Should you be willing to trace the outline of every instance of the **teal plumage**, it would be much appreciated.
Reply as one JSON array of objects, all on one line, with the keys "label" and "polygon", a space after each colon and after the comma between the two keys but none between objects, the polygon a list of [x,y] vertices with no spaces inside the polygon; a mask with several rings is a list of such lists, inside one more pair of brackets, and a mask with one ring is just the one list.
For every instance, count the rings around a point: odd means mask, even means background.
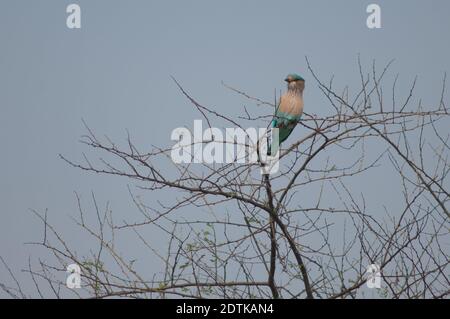
[{"label": "teal plumage", "polygon": [[275,155],[277,152],[281,143],[285,141],[290,135],[294,129],[297,123],[300,119],[303,112],[303,108],[304,104],[303,99],[303,92],[305,84],[305,80],[300,76],[296,74],[289,74],[285,80],[288,84],[288,89],[286,93],[281,96],[278,106],[276,109],[274,117],[271,123],[271,128],[278,128],[279,134],[278,144],[274,138],[268,146],[268,155]]}]

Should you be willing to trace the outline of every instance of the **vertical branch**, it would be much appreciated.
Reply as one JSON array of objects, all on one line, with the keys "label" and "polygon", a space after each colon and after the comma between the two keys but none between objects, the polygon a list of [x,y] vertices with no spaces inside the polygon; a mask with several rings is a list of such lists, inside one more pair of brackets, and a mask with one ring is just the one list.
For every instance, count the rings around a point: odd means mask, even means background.
[{"label": "vertical branch", "polygon": [[271,212],[270,215],[270,238],[271,242],[270,261],[270,265],[268,282],[273,296],[276,300],[280,297],[276,287],[275,281],[276,259],[276,252],[277,248],[276,239],[276,226],[275,222],[274,215],[278,215],[277,214],[274,208],[273,201],[273,196],[269,176],[268,174],[265,174],[264,177],[265,186],[267,194],[269,208]]}]

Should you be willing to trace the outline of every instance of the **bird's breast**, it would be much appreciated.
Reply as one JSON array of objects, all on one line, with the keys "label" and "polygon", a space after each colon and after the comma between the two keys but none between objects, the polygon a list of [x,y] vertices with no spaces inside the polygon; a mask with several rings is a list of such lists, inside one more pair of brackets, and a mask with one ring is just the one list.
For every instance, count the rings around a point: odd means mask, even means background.
[{"label": "bird's breast", "polygon": [[292,94],[286,93],[288,94],[283,95],[280,100],[279,111],[289,114],[293,116],[299,116],[302,114],[304,105],[303,98],[301,95],[297,94]]}]

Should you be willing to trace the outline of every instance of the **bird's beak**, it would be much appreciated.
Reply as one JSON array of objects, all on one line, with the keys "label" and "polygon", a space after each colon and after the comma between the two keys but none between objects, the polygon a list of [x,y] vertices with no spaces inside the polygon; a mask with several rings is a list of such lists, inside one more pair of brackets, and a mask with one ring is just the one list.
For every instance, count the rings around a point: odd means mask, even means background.
[{"label": "bird's beak", "polygon": [[289,83],[290,79],[288,78],[286,78],[283,80]]}]

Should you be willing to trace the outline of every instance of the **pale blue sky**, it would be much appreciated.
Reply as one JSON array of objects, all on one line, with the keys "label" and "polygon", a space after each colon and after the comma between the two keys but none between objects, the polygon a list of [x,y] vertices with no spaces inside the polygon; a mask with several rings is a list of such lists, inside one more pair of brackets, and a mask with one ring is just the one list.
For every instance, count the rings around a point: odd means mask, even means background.
[{"label": "pale blue sky", "polygon": [[[274,89],[284,89],[283,77],[292,70],[306,76],[308,82],[304,56],[308,56],[319,74],[325,78],[335,75],[337,86],[356,85],[358,78],[356,60],[359,53],[366,64],[375,58],[381,65],[394,58],[393,73],[399,73],[405,87],[417,75],[419,80],[416,95],[426,103],[437,103],[443,73],[450,70],[450,18],[450,2],[446,0],[422,1],[413,0],[379,1],[342,0],[318,1],[199,1],[120,1],[116,0],[76,1],[44,0],[36,1],[0,0],[0,254],[25,281],[28,277],[19,271],[26,266],[28,257],[39,258],[39,253],[22,243],[41,239],[42,226],[29,212],[30,208],[42,211],[48,207],[50,219],[67,232],[67,237],[86,245],[73,229],[69,215],[76,213],[75,190],[87,199],[92,190],[96,193],[100,202],[110,200],[115,210],[126,213],[131,207],[125,180],[90,175],[71,168],[57,157],[59,152],[77,160],[84,149],[77,141],[83,132],[82,117],[95,131],[117,140],[125,140],[127,128],[139,146],[148,147],[152,144],[166,146],[171,144],[170,133],[175,127],[189,125],[198,116],[177,90],[169,75],[174,76],[203,103],[232,114],[234,108],[241,110],[243,101],[223,88],[221,80],[264,99],[272,100]],[[66,5],[77,2],[82,8],[82,30],[69,30],[66,26]],[[378,3],[382,9],[382,30],[370,30],[365,26],[368,3]],[[306,111],[314,113],[324,102],[317,88],[306,86]],[[389,197],[390,190],[386,189],[386,200],[396,200]],[[6,274],[0,269],[0,279]]]}]

